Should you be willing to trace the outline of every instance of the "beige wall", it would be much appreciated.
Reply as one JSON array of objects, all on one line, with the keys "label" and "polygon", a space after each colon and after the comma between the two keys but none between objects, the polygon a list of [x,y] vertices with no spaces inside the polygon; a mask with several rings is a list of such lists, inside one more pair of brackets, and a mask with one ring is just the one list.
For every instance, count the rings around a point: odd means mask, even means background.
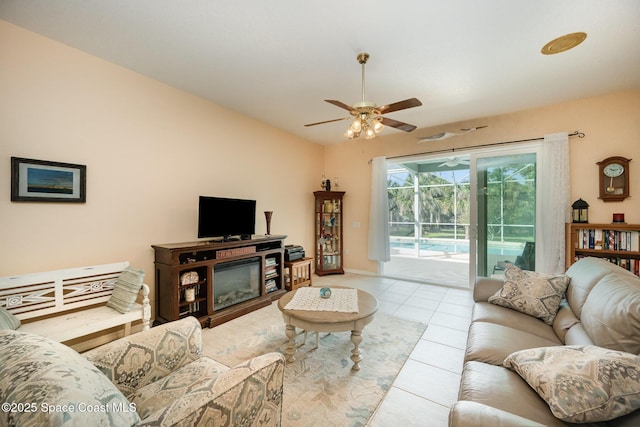
[{"label": "beige wall", "polygon": [[[320,175],[325,171],[328,178],[339,177],[340,189],[345,191],[345,267],[353,271],[376,272],[376,264],[367,259],[367,242],[370,166],[368,162],[374,156],[395,156],[540,136],[552,132],[580,130],[588,135],[583,139],[571,139],[572,186],[570,203],[579,197],[589,201],[591,222],[609,222],[613,212],[625,212],[627,222],[640,223],[640,91],[612,94],[532,110],[418,130],[408,134],[389,129],[373,142],[360,139],[323,147],[298,138],[145,77],[14,26],[0,20],[0,240],[0,276],[126,260],[146,270],[153,285],[153,254],[150,244],[195,240],[197,195],[204,194],[257,199],[258,211],[273,210],[272,233],[288,234],[287,243],[301,244],[313,254],[313,190],[319,190]],[[10,156],[87,164],[87,204],[10,203]],[[603,203],[597,199],[597,161],[616,154],[631,158],[631,198],[621,203]],[[490,127],[465,136],[417,145],[417,137],[484,124]],[[265,233],[264,221],[259,213],[256,223],[258,233]]]},{"label": "beige wall", "polygon": [[[301,139],[117,66],[4,22],[0,23],[0,276],[128,260],[147,271],[147,283],[154,284],[152,244],[196,240],[198,194],[257,199],[256,233],[266,232],[263,210],[274,210],[271,233],[288,235],[287,243],[296,243],[313,248],[313,190],[318,188],[322,170],[323,147]],[[87,200],[85,204],[10,202],[10,160],[12,156],[82,164],[87,165]]]},{"label": "beige wall", "polygon": [[[325,154],[325,169],[329,177],[338,176],[342,191],[346,191],[344,206],[345,225],[344,238],[346,251],[345,262],[347,268],[353,271],[377,272],[377,264],[367,259],[367,243],[370,188],[370,159],[377,156],[399,156],[446,149],[539,137],[554,132],[579,130],[587,135],[584,139],[570,138],[571,167],[571,199],[567,203],[583,198],[590,204],[589,215],[592,223],[610,223],[613,212],[624,212],[626,222],[640,224],[640,119],[640,90],[636,90],[574,101],[541,108],[473,120],[426,129],[420,129],[408,134],[391,129],[385,130],[384,136],[369,141],[361,139],[346,142],[328,147]],[[614,203],[605,203],[598,199],[598,168],[596,162],[611,156],[621,156],[633,159],[630,165],[630,183],[631,197],[622,202]],[[464,136],[418,144],[418,138],[446,131],[451,131],[485,124],[490,126]],[[401,112],[395,116],[401,120]]]}]

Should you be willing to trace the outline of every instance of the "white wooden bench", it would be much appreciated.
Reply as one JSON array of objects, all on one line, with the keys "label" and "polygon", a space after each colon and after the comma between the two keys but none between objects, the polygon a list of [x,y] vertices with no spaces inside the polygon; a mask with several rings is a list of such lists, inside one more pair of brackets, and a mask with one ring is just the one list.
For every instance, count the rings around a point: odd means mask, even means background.
[{"label": "white wooden bench", "polygon": [[124,326],[124,335],[130,335],[131,323],[142,320],[143,330],[148,330],[151,312],[149,301],[149,287],[144,283],[140,292],[142,298],[141,303],[136,303],[128,313],[122,314],[106,305],[113,291],[117,277],[130,264],[126,262],[116,263],[29,274],[0,278],[0,306],[15,315],[23,323],[18,330],[45,336],[59,342],[63,342],[116,327]]}]

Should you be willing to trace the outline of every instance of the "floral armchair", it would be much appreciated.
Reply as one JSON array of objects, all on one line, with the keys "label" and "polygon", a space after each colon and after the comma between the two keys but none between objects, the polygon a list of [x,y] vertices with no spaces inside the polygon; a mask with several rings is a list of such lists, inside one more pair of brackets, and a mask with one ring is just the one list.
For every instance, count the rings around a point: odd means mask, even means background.
[{"label": "floral armchair", "polygon": [[[228,426],[280,426],[284,369],[284,357],[278,353],[267,353],[230,368],[202,355],[201,330],[199,322],[193,316],[119,339],[80,355],[68,347],[39,336],[12,330],[0,330],[0,399],[16,407],[16,411],[0,412],[0,425],[114,425],[194,426],[203,425]],[[24,411],[26,403],[33,405],[33,411]]]}]

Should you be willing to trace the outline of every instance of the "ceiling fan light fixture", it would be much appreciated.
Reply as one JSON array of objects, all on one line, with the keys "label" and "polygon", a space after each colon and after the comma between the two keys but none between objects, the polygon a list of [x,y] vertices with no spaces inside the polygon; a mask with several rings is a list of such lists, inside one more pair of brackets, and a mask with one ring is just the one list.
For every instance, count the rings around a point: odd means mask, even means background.
[{"label": "ceiling fan light fixture", "polygon": [[376,137],[376,134],[374,130],[370,127],[368,127],[365,132],[365,139],[372,139]]},{"label": "ceiling fan light fixture", "polygon": [[362,129],[362,122],[360,118],[355,118],[350,127],[350,130],[355,133],[359,133]]},{"label": "ceiling fan light fixture", "polygon": [[375,120],[374,119],[374,123],[373,128],[375,133],[380,133],[384,128],[384,126],[379,118]]}]

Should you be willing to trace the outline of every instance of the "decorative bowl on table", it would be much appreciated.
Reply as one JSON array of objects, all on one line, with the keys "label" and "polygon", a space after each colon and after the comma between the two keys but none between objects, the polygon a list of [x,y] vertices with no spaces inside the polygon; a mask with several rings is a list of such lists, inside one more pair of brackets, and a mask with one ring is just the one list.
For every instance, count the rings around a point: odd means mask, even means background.
[{"label": "decorative bowl on table", "polygon": [[330,297],[331,295],[331,289],[327,287],[324,287],[320,288],[320,297],[325,299]]}]

